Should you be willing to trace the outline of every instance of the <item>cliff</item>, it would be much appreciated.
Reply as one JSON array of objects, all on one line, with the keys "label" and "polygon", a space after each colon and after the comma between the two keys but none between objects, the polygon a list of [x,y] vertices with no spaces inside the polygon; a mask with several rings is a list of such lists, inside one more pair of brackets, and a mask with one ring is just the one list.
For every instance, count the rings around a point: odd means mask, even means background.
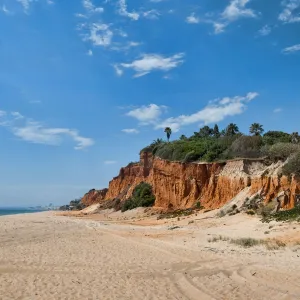
[{"label": "cliff", "polygon": [[97,190],[93,189],[84,195],[81,201],[82,204],[86,206],[90,206],[90,205],[98,203],[103,203],[101,202],[105,201],[105,197],[108,191],[108,189]]},{"label": "cliff", "polygon": [[119,175],[110,182],[108,191],[105,197],[106,200],[117,198],[123,200],[130,197],[135,186],[143,181],[151,184],[156,198],[155,206],[164,208],[175,209],[180,209],[192,207],[196,202],[200,201],[203,206],[207,208],[213,209],[221,207],[228,202],[246,188],[249,190],[247,196],[259,193],[263,198],[266,203],[273,199],[282,191],[290,187],[291,193],[285,208],[294,207],[295,195],[300,192],[300,179],[281,176],[281,161],[275,164],[267,165],[263,159],[250,160],[246,159],[234,160],[221,163],[191,163],[171,162],[152,157],[151,153],[143,152],[139,163],[131,164],[121,169]]}]

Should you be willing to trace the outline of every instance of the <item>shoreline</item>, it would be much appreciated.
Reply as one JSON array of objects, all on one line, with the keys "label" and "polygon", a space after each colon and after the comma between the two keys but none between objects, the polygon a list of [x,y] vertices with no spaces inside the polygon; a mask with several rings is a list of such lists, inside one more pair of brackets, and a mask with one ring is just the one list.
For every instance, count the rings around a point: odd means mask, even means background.
[{"label": "shoreline", "polygon": [[[300,237],[300,224],[264,224],[255,218],[239,215],[215,219],[213,211],[181,218],[156,220],[157,216],[143,216],[143,211],[138,209],[121,215],[107,211],[102,214],[79,217],[59,216],[52,211],[0,217],[0,293],[4,299],[193,299],[300,299],[300,287],[298,283],[300,246],[292,244],[293,239]],[[217,239],[221,232],[223,237],[233,239],[251,237],[259,239],[281,239],[285,235],[287,245],[278,249],[269,250],[263,245],[246,248],[231,243],[227,240]],[[265,234],[266,228],[271,227],[269,234]]]}]

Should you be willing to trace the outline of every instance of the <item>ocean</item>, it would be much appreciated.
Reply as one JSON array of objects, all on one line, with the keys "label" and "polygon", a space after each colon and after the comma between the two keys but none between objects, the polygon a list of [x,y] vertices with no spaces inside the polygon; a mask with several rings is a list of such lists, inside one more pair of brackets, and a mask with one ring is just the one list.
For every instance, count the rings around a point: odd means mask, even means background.
[{"label": "ocean", "polygon": [[9,215],[20,214],[29,213],[40,212],[44,210],[41,210],[25,208],[1,208],[0,206],[0,216]]}]

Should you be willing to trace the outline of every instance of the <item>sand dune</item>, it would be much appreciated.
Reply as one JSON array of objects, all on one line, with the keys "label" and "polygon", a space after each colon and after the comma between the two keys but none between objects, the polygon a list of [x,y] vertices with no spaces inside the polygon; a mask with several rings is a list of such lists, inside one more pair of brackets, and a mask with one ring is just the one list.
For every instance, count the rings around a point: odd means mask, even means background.
[{"label": "sand dune", "polygon": [[[91,219],[71,218],[45,213],[0,217],[0,299],[120,299],[202,299],[300,299],[299,264],[300,249],[295,246],[275,251],[270,251],[261,246],[248,249],[244,249],[224,241],[208,242],[208,238],[219,233],[232,237],[241,236],[244,228],[244,234],[256,234],[259,238],[270,224],[262,224],[254,219],[245,220],[245,216],[217,219],[204,216],[187,218],[175,223],[181,228],[169,230],[174,220],[152,222],[159,225],[140,226],[142,222],[141,218],[120,223],[109,219],[100,221]],[[299,235],[299,225],[273,225],[269,236],[282,235],[283,230],[289,232],[289,236]]]}]

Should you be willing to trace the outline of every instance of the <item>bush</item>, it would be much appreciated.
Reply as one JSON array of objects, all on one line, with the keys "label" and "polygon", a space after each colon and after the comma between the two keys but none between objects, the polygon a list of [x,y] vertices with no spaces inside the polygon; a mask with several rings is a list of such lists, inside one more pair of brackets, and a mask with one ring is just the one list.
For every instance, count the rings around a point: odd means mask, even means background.
[{"label": "bush", "polygon": [[289,158],[288,162],[284,165],[283,170],[283,174],[287,176],[294,174],[299,176],[300,174],[300,152],[297,152]]},{"label": "bush", "polygon": [[122,212],[133,209],[139,207],[148,207],[153,206],[155,201],[155,197],[153,194],[151,185],[147,183],[141,182],[140,184],[136,186],[133,192],[132,197],[123,202],[122,209],[121,207]]},{"label": "bush", "polygon": [[232,238],[231,243],[241,246],[242,247],[248,248],[251,247],[258,245],[259,245],[263,242],[260,240],[259,240],[251,238],[241,238],[237,239],[233,239]]},{"label": "bush", "polygon": [[279,159],[286,160],[288,157],[297,152],[300,152],[300,145],[296,144],[288,143],[276,143],[278,144],[274,144],[269,150],[269,156],[273,159]]},{"label": "bush", "polygon": [[262,222],[269,222],[273,220],[278,221],[276,222],[285,221],[300,221],[300,207],[296,207],[290,210],[280,211],[271,215],[269,215],[263,218]]},{"label": "bush", "polygon": [[264,134],[263,139],[264,144],[271,145],[273,145],[277,143],[289,143],[291,138],[289,134],[281,131],[268,131],[268,132]]},{"label": "bush", "polygon": [[263,145],[263,141],[261,136],[240,136],[239,138],[234,141],[229,149],[229,151],[232,155],[234,157],[253,158],[257,158],[262,156],[260,149]]}]

